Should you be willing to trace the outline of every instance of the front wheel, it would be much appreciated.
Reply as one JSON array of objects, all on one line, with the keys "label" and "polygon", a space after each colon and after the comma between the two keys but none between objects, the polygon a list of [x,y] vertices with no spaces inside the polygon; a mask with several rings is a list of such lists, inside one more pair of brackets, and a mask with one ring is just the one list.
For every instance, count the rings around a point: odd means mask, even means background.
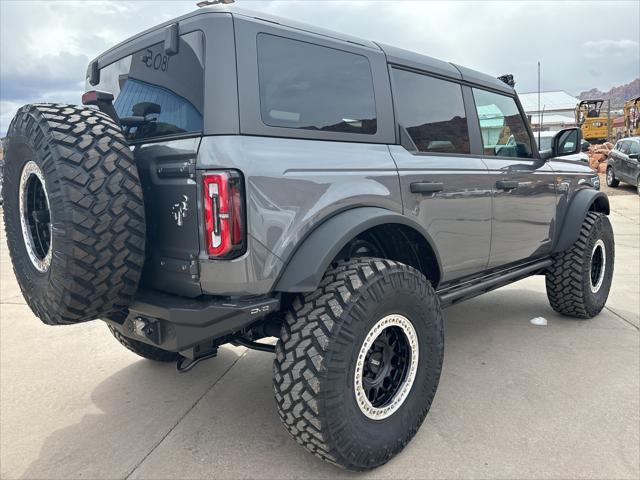
[{"label": "front wheel", "polygon": [[580,231],[578,239],[570,249],[555,256],[553,264],[546,273],[546,287],[548,298],[553,309],[561,314],[583,319],[591,318],[600,313],[606,303],[612,282],[615,248],[612,226],[605,214],[594,212],[588,212]]},{"label": "front wheel", "polygon": [[619,185],[619,181],[615,177],[614,171],[612,167],[608,167],[606,173],[606,180],[607,186],[612,187],[616,187]]},{"label": "front wheel", "polygon": [[415,434],[426,416],[436,392],[443,361],[443,327],[439,302],[431,285],[421,273],[411,267],[389,260],[362,258],[338,263],[326,273],[318,289],[296,301],[283,326],[274,361],[274,386],[279,415],[288,430],[298,443],[322,459],[351,470],[369,470],[385,463],[402,450]]}]

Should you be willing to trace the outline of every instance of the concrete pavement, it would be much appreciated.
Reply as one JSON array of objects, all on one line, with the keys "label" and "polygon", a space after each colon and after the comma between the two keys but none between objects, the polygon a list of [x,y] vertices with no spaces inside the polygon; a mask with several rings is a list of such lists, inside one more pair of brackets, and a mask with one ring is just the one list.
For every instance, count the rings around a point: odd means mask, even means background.
[{"label": "concrete pavement", "polygon": [[[617,195],[611,199],[617,252],[613,288],[606,309],[592,321],[577,321],[556,315],[548,305],[542,277],[531,278],[445,310],[446,353],[441,383],[432,408],[422,428],[403,453],[381,468],[366,474],[350,474],[316,459],[297,445],[281,426],[275,410],[271,385],[271,355],[232,347],[223,347],[218,358],[202,364],[186,375],[177,374],[173,365],[159,365],[140,359],[119,345],[100,321],[69,327],[47,327],[35,319],[23,301],[11,270],[3,237],[0,243],[0,478],[405,478],[638,478],[640,457],[640,201],[636,195]],[[547,326],[534,326],[529,320],[540,315],[548,320]]]}]

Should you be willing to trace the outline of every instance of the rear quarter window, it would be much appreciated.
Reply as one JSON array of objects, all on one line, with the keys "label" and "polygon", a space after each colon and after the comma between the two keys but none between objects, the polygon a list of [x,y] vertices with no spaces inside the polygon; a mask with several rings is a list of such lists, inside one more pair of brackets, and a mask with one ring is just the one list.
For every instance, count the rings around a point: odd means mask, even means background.
[{"label": "rear quarter window", "polygon": [[169,56],[164,51],[164,43],[154,44],[101,69],[99,84],[93,88],[110,92],[115,96],[114,106],[121,120],[122,128],[128,140],[133,141],[159,137],[193,133],[202,131],[203,125],[204,69],[204,36],[202,32],[193,32],[181,36],[177,54]]},{"label": "rear quarter window", "polygon": [[372,74],[368,59],[364,56],[336,49],[262,33],[257,36],[258,68],[261,118],[264,124],[275,127],[363,134],[376,134],[377,124]]}]

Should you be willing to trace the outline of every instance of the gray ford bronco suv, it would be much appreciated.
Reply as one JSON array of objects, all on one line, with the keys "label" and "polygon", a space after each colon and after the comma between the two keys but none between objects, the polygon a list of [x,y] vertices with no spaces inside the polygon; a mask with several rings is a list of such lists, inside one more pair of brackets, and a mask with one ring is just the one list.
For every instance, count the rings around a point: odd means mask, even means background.
[{"label": "gray ford bronco suv", "polygon": [[[580,129],[559,131],[549,151],[539,151],[515,91],[505,82],[470,69],[400,49],[259,14],[216,6],[201,9],[141,33],[98,56],[88,67],[83,105],[33,104],[22,107],[12,121],[5,145],[5,230],[14,270],[27,303],[42,321],[53,326],[102,319],[119,342],[145,359],[174,362],[185,372],[227,342],[273,353],[276,407],[286,428],[299,443],[321,458],[348,469],[365,470],[380,466],[402,450],[420,427],[434,398],[442,367],[444,346],[442,308],[532,275],[543,275],[553,310],[583,320],[601,312],[610,289],[615,257],[608,198],[599,190],[598,176],[587,167],[561,159],[580,150]],[[257,340],[277,336],[277,345]]]}]

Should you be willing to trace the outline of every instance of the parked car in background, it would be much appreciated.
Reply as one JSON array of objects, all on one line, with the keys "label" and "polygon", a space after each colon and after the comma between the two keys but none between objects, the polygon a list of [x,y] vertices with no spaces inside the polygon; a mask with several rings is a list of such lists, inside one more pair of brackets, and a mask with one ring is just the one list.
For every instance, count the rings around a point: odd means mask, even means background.
[{"label": "parked car in background", "polygon": [[614,148],[609,154],[606,176],[606,182],[609,187],[617,187],[621,181],[635,185],[640,196],[640,136],[619,139]]},{"label": "parked car in background", "polygon": [[[538,146],[540,151],[551,150],[552,146],[552,140],[559,131],[543,131],[534,133],[534,135],[536,142],[540,141]],[[581,150],[577,153],[570,155],[563,156],[563,160],[567,160],[578,161],[583,162],[588,164],[589,158],[585,150],[587,150],[590,144],[586,141],[582,139]],[[540,138],[538,141],[538,134]]]}]

